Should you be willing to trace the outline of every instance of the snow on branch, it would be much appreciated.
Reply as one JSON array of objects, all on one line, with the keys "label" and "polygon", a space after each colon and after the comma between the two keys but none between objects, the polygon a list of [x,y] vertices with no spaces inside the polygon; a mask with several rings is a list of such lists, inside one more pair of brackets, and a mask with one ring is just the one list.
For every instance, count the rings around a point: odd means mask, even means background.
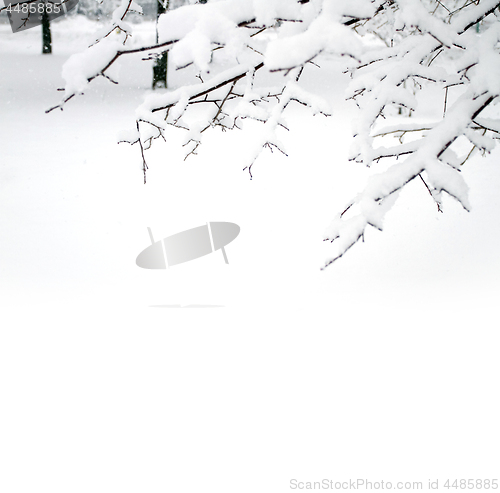
[{"label": "snow on branch", "polygon": [[[393,21],[393,29],[383,32],[392,41],[373,53],[367,53],[364,60],[350,70],[353,79],[349,96],[357,102],[360,114],[356,121],[351,159],[376,167],[380,159],[391,158],[396,162],[383,172],[373,175],[364,190],[332,222],[325,232],[324,241],[336,242],[336,251],[325,263],[325,268],[339,258],[363,237],[368,225],[382,230],[385,215],[395,203],[399,190],[419,176],[441,212],[442,192],[446,192],[469,211],[468,188],[460,173],[460,167],[467,159],[458,164],[452,146],[461,135],[467,137],[474,147],[490,152],[496,142],[486,133],[497,133],[498,122],[478,118],[486,108],[496,101],[500,91],[496,72],[500,59],[498,47],[500,30],[496,16],[481,25],[481,35],[471,29],[499,6],[499,2],[484,1],[469,4],[467,8],[456,8],[456,2],[441,2],[409,0],[397,0],[387,14]],[[427,123],[418,120],[418,105],[426,102],[417,96],[424,86],[430,85],[443,89],[446,99],[448,86],[463,85],[462,93],[452,105],[444,104],[445,112],[441,121]],[[375,146],[375,142],[392,134],[398,138],[396,145],[389,147]],[[406,108],[407,118],[391,116],[391,107]],[[380,120],[391,119],[389,126],[380,125]],[[411,113],[416,122],[408,124],[408,117]],[[365,29],[368,33],[372,27],[368,24]],[[374,28],[381,25],[378,18]],[[412,140],[404,141],[410,135]]]},{"label": "snow on branch", "polygon": [[[136,129],[122,136],[121,141],[140,144],[143,156],[155,138],[164,138],[173,127],[185,133],[184,144],[187,156],[195,153],[206,130],[217,127],[224,130],[238,128],[239,120],[252,119],[265,124],[257,143],[243,167],[251,172],[252,165],[262,148],[274,148],[286,153],[277,137],[276,130],[284,127],[282,115],[290,102],[297,102],[310,108],[312,113],[330,114],[330,108],[320,95],[309,92],[297,84],[304,69],[321,53],[343,54],[356,59],[362,52],[359,36],[346,26],[370,18],[380,2],[360,0],[343,4],[330,0],[303,2],[283,0],[225,0],[184,6],[161,15],[158,22],[158,44],[139,46],[131,44],[132,33],[128,26],[122,27],[127,13],[137,8],[132,0],[123,0],[113,15],[112,25],[102,33],[101,39],[84,52],[71,56],[64,66],[65,92],[62,102],[46,111],[60,108],[77,94],[82,94],[89,83],[99,76],[107,77],[107,72],[120,56],[144,51],[151,57],[165,50],[169,51],[169,60],[173,68],[195,67],[197,75],[193,82],[175,90],[148,95],[136,114]],[[256,85],[256,72],[277,73],[271,86]],[[113,30],[117,30],[118,36],[108,36]],[[144,161],[143,170],[148,169]]]},{"label": "snow on branch", "polygon": [[[133,44],[133,30],[125,23],[128,12],[140,10],[133,0],[122,0],[107,29],[102,32],[99,41],[83,53],[73,55],[64,65],[65,93],[61,103],[48,110],[60,108],[97,77],[104,76],[120,56],[142,52],[150,58],[168,50],[171,67],[180,70],[189,67],[194,77],[181,87],[150,93],[137,110],[135,127],[119,140],[139,145],[146,182],[146,151],[158,137],[169,141],[170,132],[181,132],[186,157],[196,153],[205,132],[218,128],[224,131],[239,128],[243,120],[250,119],[260,124],[252,150],[241,164],[252,175],[252,166],[264,147],[287,153],[279,138],[280,129],[286,129],[284,115],[290,103],[296,102],[307,107],[312,114],[330,115],[334,112],[317,89],[304,89],[300,76],[321,57],[342,59],[352,80],[345,98],[356,102],[358,110],[354,123],[350,159],[372,168],[373,173],[365,189],[337,215],[325,232],[324,239],[333,243],[334,252],[325,263],[325,267],[341,257],[364,236],[368,225],[382,230],[385,217],[396,201],[400,191],[416,177],[441,212],[443,192],[452,197],[469,211],[468,188],[459,171],[476,149],[490,153],[500,135],[500,123],[492,109],[500,94],[500,43],[499,0],[264,0],[208,0],[208,4],[194,3],[163,14],[158,21],[158,42],[153,45]],[[437,89],[443,95],[442,106],[428,101],[429,90],[435,95]],[[457,141],[462,136],[473,147],[463,156]]]}]

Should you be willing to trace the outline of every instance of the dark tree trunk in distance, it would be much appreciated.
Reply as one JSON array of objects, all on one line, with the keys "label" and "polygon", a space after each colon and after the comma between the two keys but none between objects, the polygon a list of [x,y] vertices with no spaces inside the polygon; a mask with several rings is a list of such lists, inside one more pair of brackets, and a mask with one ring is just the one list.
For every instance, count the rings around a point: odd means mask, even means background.
[{"label": "dark tree trunk in distance", "polygon": [[[159,58],[155,62],[153,68],[153,79],[152,88],[155,89],[156,87],[161,88],[167,88],[167,77],[168,55],[167,51],[161,54]],[[168,10],[169,6],[169,0],[157,0],[157,22],[160,15],[164,13]],[[158,42],[158,28],[156,31],[156,42]]]},{"label": "dark tree trunk in distance", "polygon": [[49,18],[45,10],[42,15],[42,54],[52,54],[50,23]]},{"label": "dark tree trunk in distance", "polygon": [[153,69],[153,90],[157,87],[162,88],[167,88],[167,72],[168,56],[168,52],[164,52],[155,62]]}]

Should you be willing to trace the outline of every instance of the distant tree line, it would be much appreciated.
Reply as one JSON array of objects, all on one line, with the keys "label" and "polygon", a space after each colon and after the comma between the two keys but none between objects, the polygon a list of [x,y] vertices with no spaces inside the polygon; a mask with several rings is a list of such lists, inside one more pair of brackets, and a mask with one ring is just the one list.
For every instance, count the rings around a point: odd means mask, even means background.
[{"label": "distant tree line", "polygon": [[[74,12],[80,15],[84,15],[90,19],[97,20],[110,18],[112,13],[118,6],[120,4],[120,0],[106,0],[100,3],[96,0],[80,0],[78,5]],[[128,15],[127,20],[129,22],[139,22],[142,20],[152,20],[156,19],[157,13],[157,8],[158,0],[140,0],[140,4],[143,10],[143,15],[133,13]],[[197,2],[188,0],[169,0],[169,9],[171,10],[183,5]]]}]

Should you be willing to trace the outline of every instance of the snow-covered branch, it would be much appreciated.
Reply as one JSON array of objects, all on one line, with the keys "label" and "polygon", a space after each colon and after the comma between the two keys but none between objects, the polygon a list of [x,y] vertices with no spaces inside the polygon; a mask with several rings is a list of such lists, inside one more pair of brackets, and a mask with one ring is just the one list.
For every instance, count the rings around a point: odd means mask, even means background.
[{"label": "snow-covered branch", "polygon": [[[385,46],[367,53],[361,63],[351,68],[352,81],[349,97],[355,99],[360,109],[360,114],[356,121],[351,158],[374,168],[382,158],[393,158],[396,162],[383,171],[372,176],[364,190],[332,222],[325,232],[324,241],[336,241],[337,250],[325,263],[325,268],[340,257],[363,237],[368,224],[381,230],[385,216],[397,199],[397,193],[413,179],[420,177],[441,212],[442,208],[442,192],[446,192],[469,210],[468,188],[460,173],[460,166],[470,157],[472,150],[463,160],[457,157],[452,145],[463,135],[477,148],[490,152],[495,142],[487,133],[496,133],[497,121],[484,120],[484,125],[480,124],[482,112],[496,102],[500,92],[497,76],[500,57],[498,50],[500,26],[496,17],[487,18],[499,5],[498,1],[484,1],[469,4],[468,8],[452,9],[454,2],[447,2],[449,8],[431,1],[397,0],[386,14],[392,18],[393,31],[384,33],[393,40]],[[462,85],[462,93],[452,105],[444,103],[445,112],[441,120],[428,122],[419,119],[418,106],[425,106],[425,100],[418,95],[430,84],[442,88],[447,99],[447,88]],[[397,144],[389,147],[374,145],[381,139],[386,139],[392,134],[397,138]],[[415,123],[409,125],[407,117],[403,119],[401,108],[410,109]],[[480,36],[474,27],[484,20]],[[381,120],[391,120],[391,125],[382,125]],[[399,108],[399,115],[395,115],[394,107]],[[415,78],[426,81],[414,83]],[[438,15],[438,8],[445,10]]]},{"label": "snow-covered branch", "polygon": [[[136,112],[136,125],[119,140],[139,145],[146,180],[146,152],[156,138],[169,139],[169,131],[182,132],[185,157],[195,154],[205,132],[217,128],[224,130],[238,128],[242,119],[251,119],[261,124],[252,150],[242,158],[242,167],[252,175],[252,166],[263,148],[287,152],[279,138],[279,129],[286,128],[284,114],[291,101],[307,106],[312,114],[331,115],[333,111],[320,93],[301,84],[301,74],[321,57],[341,59],[352,80],[345,98],[355,101],[358,111],[354,124],[350,159],[372,168],[373,173],[365,189],[344,207],[325,232],[324,239],[333,242],[336,249],[324,266],[330,265],[364,236],[368,225],[382,230],[385,216],[397,199],[399,191],[416,178],[423,184],[426,197],[431,196],[441,212],[443,191],[469,210],[468,188],[459,171],[476,149],[490,153],[500,134],[500,124],[493,109],[500,94],[500,22],[497,16],[500,0],[481,0],[466,2],[455,0],[225,0],[213,0],[184,6],[159,16],[157,44],[151,45],[133,44],[133,30],[125,22],[127,13],[140,8],[131,0],[122,0],[108,27],[102,31],[99,40],[86,51],[70,58],[64,66],[65,93],[61,103],[49,109],[60,108],[97,77],[104,76],[120,56],[141,52],[153,58],[167,49],[172,69],[192,68],[193,78],[181,87],[149,94]],[[443,94],[442,104],[428,103],[429,89]],[[460,137],[467,139],[472,147],[463,155],[456,144]]]},{"label": "snow-covered branch", "polygon": [[[106,71],[122,56],[143,51],[151,57],[163,50],[169,50],[171,64],[178,69],[195,66],[198,74],[193,82],[176,90],[149,95],[136,113],[137,124],[134,130],[122,135],[120,140],[141,144],[142,156],[155,138],[165,138],[165,134],[172,126],[185,133],[184,143],[187,155],[194,154],[201,141],[202,133],[211,128],[234,129],[240,119],[252,119],[264,123],[264,128],[252,153],[243,167],[251,172],[253,162],[264,147],[276,148],[285,153],[276,135],[276,129],[282,126],[282,114],[292,101],[305,105],[314,113],[330,114],[330,107],[319,95],[310,93],[296,84],[306,65],[319,55],[326,52],[358,59],[362,52],[362,43],[350,26],[373,15],[379,3],[368,0],[358,0],[342,6],[333,1],[315,1],[305,2],[270,0],[265,2],[232,0],[213,1],[206,4],[187,5],[162,15],[158,23],[158,44],[139,46],[131,44],[132,32],[123,20],[129,11],[138,9],[131,0],[123,0],[113,17],[111,25],[102,31],[100,40],[84,52],[72,56],[64,65],[63,76],[66,82],[62,101],[47,111],[62,107],[76,95],[84,92],[87,85],[97,77],[106,75]],[[255,74],[259,71],[276,73],[272,87],[255,85]],[[188,117],[196,111],[196,119]],[[118,36],[108,36],[115,30]]]}]

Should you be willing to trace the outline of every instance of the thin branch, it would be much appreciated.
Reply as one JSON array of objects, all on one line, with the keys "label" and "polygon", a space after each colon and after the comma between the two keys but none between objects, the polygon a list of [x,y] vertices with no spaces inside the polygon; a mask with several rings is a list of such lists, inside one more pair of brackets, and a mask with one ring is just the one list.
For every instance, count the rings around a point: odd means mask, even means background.
[{"label": "thin branch", "polygon": [[438,212],[443,212],[441,208],[440,204],[435,198],[431,190],[426,182],[422,176],[420,172],[418,175],[426,188],[430,195],[433,199],[436,204]]}]

